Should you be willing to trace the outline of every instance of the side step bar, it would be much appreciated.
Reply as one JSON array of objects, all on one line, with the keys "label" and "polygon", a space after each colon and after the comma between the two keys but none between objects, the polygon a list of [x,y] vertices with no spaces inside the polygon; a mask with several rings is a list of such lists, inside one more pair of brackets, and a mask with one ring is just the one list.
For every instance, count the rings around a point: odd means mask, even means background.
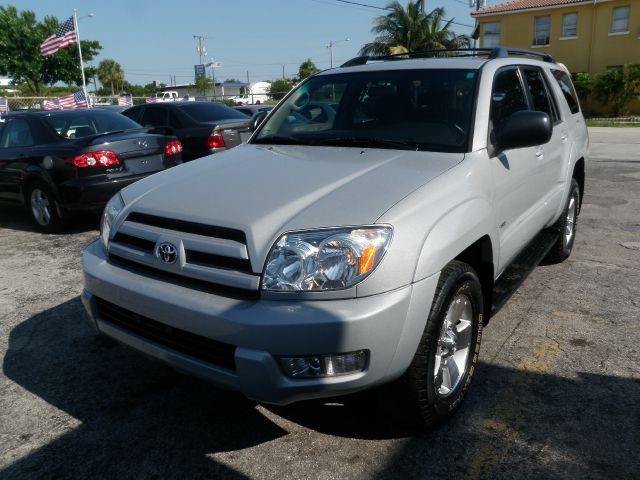
[{"label": "side step bar", "polygon": [[534,238],[516,258],[512,264],[504,271],[494,286],[491,317],[496,314],[522,284],[528,276],[538,265],[544,258],[557,240],[557,232],[550,230],[543,230]]}]

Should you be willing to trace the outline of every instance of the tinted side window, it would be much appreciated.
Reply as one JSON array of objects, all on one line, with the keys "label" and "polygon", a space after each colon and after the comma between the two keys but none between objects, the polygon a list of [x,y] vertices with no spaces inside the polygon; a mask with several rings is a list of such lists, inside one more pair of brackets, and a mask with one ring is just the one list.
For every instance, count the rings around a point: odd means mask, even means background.
[{"label": "tinted side window", "polygon": [[554,124],[556,122],[557,118],[543,78],[540,70],[536,68],[524,68],[522,70],[533,104],[534,110],[544,112],[548,114]]},{"label": "tinted side window", "polygon": [[169,126],[175,129],[179,129],[183,127],[182,123],[175,112],[171,110],[169,110]]},{"label": "tinted side window", "polygon": [[0,140],[0,148],[26,147],[33,146],[35,142],[34,142],[33,137],[28,124],[25,120],[15,119],[8,122],[2,130]]},{"label": "tinted side window", "polygon": [[143,115],[140,123],[144,126],[165,126],[168,124],[167,117],[167,109],[162,108],[147,107]]},{"label": "tinted side window", "polygon": [[565,98],[572,113],[578,113],[580,109],[578,98],[570,78],[568,74],[561,70],[552,70],[553,75],[557,82]]},{"label": "tinted side window", "polygon": [[123,112],[122,113],[122,114],[131,119],[138,122],[140,118],[140,116],[142,109],[141,107],[139,107],[135,108],[129,109]]},{"label": "tinted side window", "polygon": [[528,106],[525,94],[516,68],[499,71],[495,76],[492,93],[490,119],[496,132],[500,131],[509,117],[519,111],[528,110]]}]

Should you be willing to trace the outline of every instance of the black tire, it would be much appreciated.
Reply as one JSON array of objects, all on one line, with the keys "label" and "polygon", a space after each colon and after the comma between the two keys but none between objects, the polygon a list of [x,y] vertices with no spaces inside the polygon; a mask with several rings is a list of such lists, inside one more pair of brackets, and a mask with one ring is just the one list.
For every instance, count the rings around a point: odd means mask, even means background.
[{"label": "black tire", "polygon": [[47,233],[51,233],[58,232],[64,227],[65,223],[63,219],[60,215],[60,208],[50,187],[45,183],[41,181],[36,181],[30,185],[27,191],[25,201],[33,220],[40,231]]},{"label": "black tire", "polygon": [[[460,405],[469,388],[477,360],[481,341],[483,321],[482,317],[483,307],[483,300],[481,284],[476,273],[468,264],[458,261],[452,261],[442,270],[425,329],[413,360],[401,382],[406,390],[409,411],[418,424],[427,429],[435,427],[451,416]],[[454,302],[459,305],[461,299],[467,299],[462,301],[464,312],[470,309],[464,321],[469,331],[470,336],[465,358],[458,359],[464,366],[464,371],[459,377],[459,381],[446,392],[445,381],[440,382],[435,372],[438,360],[444,372],[449,362],[453,362],[453,356],[443,360],[446,352],[452,352],[444,347],[443,339],[451,338],[442,333],[447,330],[444,325],[449,310],[455,313]],[[457,325],[462,325],[463,321],[461,318]]]},{"label": "black tire", "polygon": [[572,179],[568,198],[562,213],[557,221],[550,229],[556,232],[557,238],[554,244],[547,254],[543,261],[547,264],[561,263],[569,257],[571,253],[575,239],[575,235],[577,228],[578,218],[580,211],[580,190],[579,185],[575,179]]}]

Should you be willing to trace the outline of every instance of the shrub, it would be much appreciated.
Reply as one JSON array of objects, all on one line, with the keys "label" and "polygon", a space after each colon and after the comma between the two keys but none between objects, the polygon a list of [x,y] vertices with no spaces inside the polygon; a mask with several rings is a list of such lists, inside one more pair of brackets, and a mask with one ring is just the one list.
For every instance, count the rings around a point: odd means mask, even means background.
[{"label": "shrub", "polygon": [[625,66],[620,70],[611,70],[597,76],[593,85],[593,93],[598,100],[611,106],[613,116],[620,116],[629,113],[627,109],[629,102],[640,95],[640,64],[630,64]]}]

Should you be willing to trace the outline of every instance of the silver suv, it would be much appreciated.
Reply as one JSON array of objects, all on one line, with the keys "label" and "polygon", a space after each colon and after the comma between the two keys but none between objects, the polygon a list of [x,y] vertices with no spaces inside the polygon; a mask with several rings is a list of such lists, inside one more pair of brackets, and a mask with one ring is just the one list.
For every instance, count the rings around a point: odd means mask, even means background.
[{"label": "silver suv", "polygon": [[406,408],[427,428],[440,422],[456,410],[468,389],[478,355],[482,329],[499,300],[493,292],[511,263],[530,245],[549,262],[563,261],[571,253],[583,190],[588,139],[585,124],[567,69],[549,57],[530,52],[499,49],[464,51],[446,58],[397,57],[357,58],[338,68],[318,73],[299,85],[259,124],[248,143],[223,154],[182,165],[126,187],[108,203],[102,219],[101,238],[87,247],[83,257],[85,278],[84,303],[96,330],[171,365],[262,402],[277,404],[345,394],[386,384],[408,404]]}]

